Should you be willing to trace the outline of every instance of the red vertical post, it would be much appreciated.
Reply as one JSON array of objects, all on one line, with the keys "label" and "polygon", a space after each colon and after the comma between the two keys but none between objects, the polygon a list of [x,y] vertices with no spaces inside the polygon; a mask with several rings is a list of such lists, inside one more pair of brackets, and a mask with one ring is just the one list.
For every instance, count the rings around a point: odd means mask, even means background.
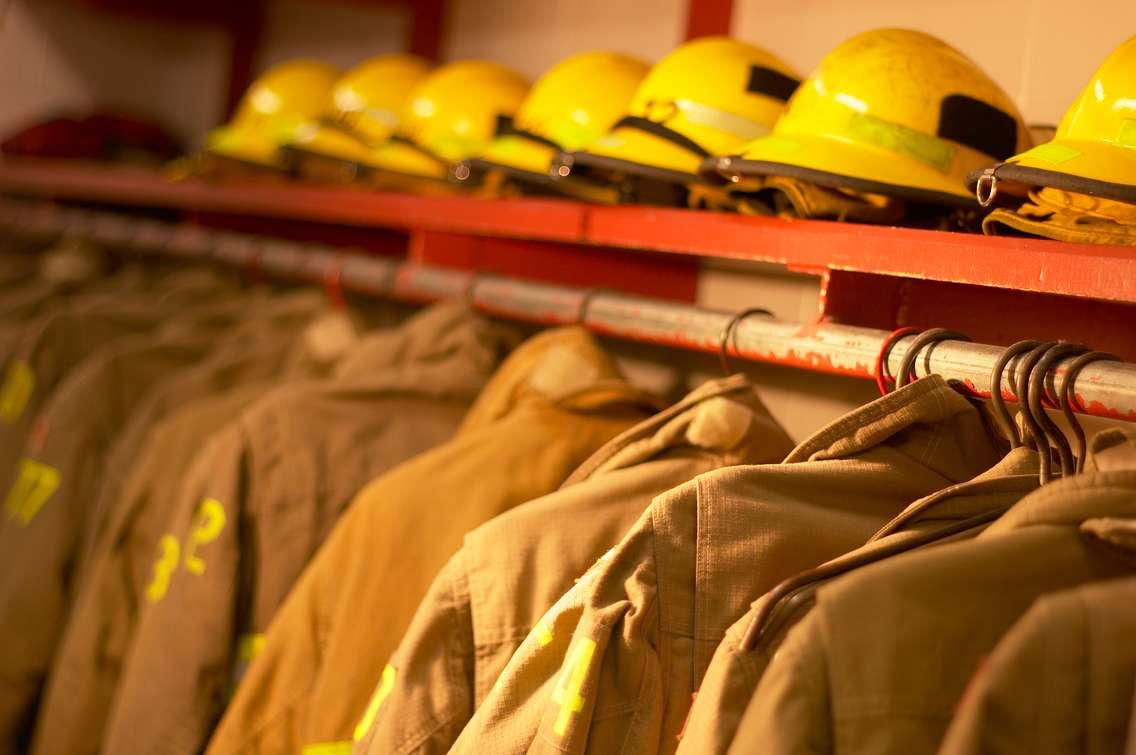
[{"label": "red vertical post", "polygon": [[437,62],[441,58],[446,0],[415,0],[407,5],[412,13],[407,51]]},{"label": "red vertical post", "polygon": [[688,41],[699,37],[730,34],[733,8],[733,0],[688,0],[685,39]]},{"label": "red vertical post", "polygon": [[244,3],[238,3],[229,24],[229,31],[232,43],[228,82],[224,109],[226,119],[233,115],[242,97],[252,82],[255,74],[256,57],[259,51],[262,36],[264,19],[264,0],[249,0]]}]

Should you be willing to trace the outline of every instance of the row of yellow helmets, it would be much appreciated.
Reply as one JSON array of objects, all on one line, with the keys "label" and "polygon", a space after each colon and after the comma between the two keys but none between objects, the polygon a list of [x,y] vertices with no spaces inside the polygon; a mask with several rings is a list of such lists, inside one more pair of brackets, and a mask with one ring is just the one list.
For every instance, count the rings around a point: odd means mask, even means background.
[{"label": "row of yellow helmets", "polygon": [[1011,98],[969,58],[934,36],[912,30],[882,29],[861,33],[836,47],[805,80],[778,56],[739,40],[717,36],[693,40],[652,65],[622,54],[587,51],[552,66],[534,85],[500,64],[465,60],[433,68],[416,56],[392,55],[371,59],[345,74],[319,62],[295,61],[275,67],[252,85],[231,123],[210,133],[204,164],[298,173],[314,178],[358,181],[381,187],[426,192],[452,192],[455,186],[475,187],[480,194],[560,194],[603,203],[623,201],[736,209],[756,213],[923,225],[982,223],[986,232],[1021,232],[1075,240],[1136,243],[1126,230],[1136,227],[1136,37],[1109,55],[1061,122],[1052,140],[1037,146]]}]

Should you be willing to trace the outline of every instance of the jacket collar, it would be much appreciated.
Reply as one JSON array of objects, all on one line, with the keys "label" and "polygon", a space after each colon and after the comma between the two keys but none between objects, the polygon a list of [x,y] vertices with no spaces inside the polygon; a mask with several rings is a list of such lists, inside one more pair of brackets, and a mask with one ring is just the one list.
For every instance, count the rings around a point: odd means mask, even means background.
[{"label": "jacket collar", "polygon": [[1136,431],[1127,428],[1106,430],[1098,434],[1091,443],[1083,474],[1057,480],[1025,497],[987,530],[981,537],[995,537],[1032,525],[1056,525],[1079,526],[1091,519],[1136,519]]},{"label": "jacket collar", "polygon": [[465,353],[487,372],[493,369],[503,355],[520,340],[512,329],[496,325],[476,313],[465,301],[452,300],[435,304],[416,313],[396,328],[385,328],[365,335],[336,368],[335,378],[348,381],[372,378],[381,367],[411,362],[440,360],[459,353]]},{"label": "jacket collar", "polygon": [[997,507],[1007,508],[1038,487],[1038,454],[1033,450],[1023,446],[1012,450],[994,466],[970,480],[950,485],[911,504],[872,537],[871,542],[928,521],[961,520],[976,516]]},{"label": "jacket collar", "polygon": [[679,401],[619,435],[594,454],[569,477],[564,486],[584,480],[597,473],[637,465],[671,448],[694,447],[721,454],[727,464],[743,463],[751,460],[766,461],[782,457],[792,447],[789,437],[770,415],[750,381],[742,373],[705,382]]},{"label": "jacket collar", "polygon": [[785,459],[785,463],[845,458],[887,442],[895,436],[905,433],[904,452],[916,456],[929,467],[949,480],[960,481],[968,480],[997,463],[1002,456],[1001,445],[975,406],[953,389],[939,375],[929,375],[845,415],[804,441]]},{"label": "jacket collar", "polygon": [[620,403],[658,410],[662,405],[657,398],[632,387],[621,375],[613,359],[583,328],[565,327],[544,331],[530,338],[513,351],[493,376],[464,419],[460,432],[487,425],[510,413],[523,403],[537,401],[552,403],[570,411],[588,412],[604,409]]}]

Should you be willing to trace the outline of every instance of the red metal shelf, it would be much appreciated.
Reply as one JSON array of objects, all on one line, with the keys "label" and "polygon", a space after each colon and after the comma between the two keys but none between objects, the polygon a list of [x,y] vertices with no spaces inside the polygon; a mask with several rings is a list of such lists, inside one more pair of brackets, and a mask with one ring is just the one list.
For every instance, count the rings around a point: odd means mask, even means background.
[{"label": "red metal shelf", "polygon": [[1038,239],[985,237],[976,235],[815,221],[794,221],[699,211],[631,206],[608,207],[553,200],[419,197],[354,189],[283,184],[221,184],[197,179],[171,183],[154,171],[26,160],[0,163],[0,193],[277,218],[370,227],[601,246],[612,248],[778,263],[793,269],[822,273],[829,270],[984,286],[1136,304],[1136,250],[1124,247],[1070,244]]},{"label": "red metal shelf", "polygon": [[682,210],[622,207],[594,207],[588,214],[587,238],[590,242],[612,246],[784,264],[795,270],[834,270],[978,285],[1124,302],[1136,302],[1136,248],[1065,243],[1041,239],[1000,237],[819,221],[793,220]]},{"label": "red metal shelf", "polygon": [[55,199],[93,201],[114,204],[300,220],[358,226],[437,231],[512,238],[528,238],[558,241],[581,241],[585,206],[573,203],[543,200],[487,200],[464,197],[425,197],[330,186],[310,186],[282,182],[224,183],[195,179],[170,181],[154,170],[51,161],[9,159],[0,164],[0,192]]}]

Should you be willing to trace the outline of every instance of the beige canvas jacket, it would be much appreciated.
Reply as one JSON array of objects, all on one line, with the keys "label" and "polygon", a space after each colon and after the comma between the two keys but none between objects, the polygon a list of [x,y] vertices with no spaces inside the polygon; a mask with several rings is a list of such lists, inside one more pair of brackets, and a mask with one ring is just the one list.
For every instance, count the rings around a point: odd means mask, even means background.
[{"label": "beige canvas jacket", "polygon": [[[1041,597],[1005,635],[970,682],[939,751],[943,755],[1025,753],[1044,755],[1072,752],[1099,755],[1122,752],[1126,743],[1133,696],[1136,686],[1136,578],[1108,580]],[[1118,547],[1130,549],[1136,560],[1136,519],[1127,524],[1127,535],[1116,539]]]},{"label": "beige canvas jacket", "polygon": [[0,379],[0,463],[0,479],[15,466],[34,418],[66,374],[119,337],[149,333],[192,305],[212,301],[217,295],[217,289],[199,276],[186,276],[180,285],[171,280],[169,289],[160,292],[129,292],[80,296],[23,325],[0,357],[3,363]]},{"label": "beige canvas jacket", "polygon": [[747,613],[730,627],[710,662],[683,731],[678,753],[726,753],[742,716],[763,673],[789,630],[811,610],[817,589],[833,576],[893,555],[891,549],[924,547],[976,536],[997,516],[1038,486],[1037,453],[1019,447],[1000,462],[972,480],[947,487],[913,503],[872,537],[865,545],[828,562],[814,578],[793,583],[789,591],[768,593],[755,602]]},{"label": "beige canvas jacket", "polygon": [[[311,299],[281,303],[242,301],[207,308],[180,318],[159,333],[128,338],[83,363],[59,387],[35,421],[35,430],[26,441],[23,454],[5,485],[4,513],[0,525],[0,564],[4,565],[0,586],[0,632],[11,639],[0,654],[0,725],[0,732],[6,740],[25,730],[64,623],[96,520],[102,487],[118,481],[128,469],[107,467],[111,451],[135,411],[146,405],[148,394],[164,380],[184,370],[197,370],[203,359],[206,371],[221,369],[225,380],[234,381],[273,373],[286,349],[297,321],[312,317]],[[244,344],[244,353],[237,366],[210,364],[208,355],[231,344],[230,337]],[[243,329],[250,317],[255,327]]]},{"label": "beige canvas jacket", "polygon": [[512,330],[491,324],[460,303],[448,303],[424,311],[393,332],[377,334],[350,357],[330,384],[281,389],[263,398],[206,444],[187,473],[157,542],[152,542],[146,580],[134,586],[141,610],[125,630],[132,635],[110,710],[103,747],[112,752],[199,752],[231,692],[234,676],[304,567],[355,494],[371,479],[450,437],[503,354],[516,340]]},{"label": "beige canvas jacket", "polygon": [[768,413],[752,385],[741,375],[706,383],[673,406],[613,439],[574,472],[562,489],[503,514],[465,536],[463,546],[439,573],[389,664],[394,681],[374,715],[358,750],[375,753],[446,752],[521,642],[556,599],[632,526],[655,496],[706,471],[735,464],[779,462],[792,448],[789,438]]},{"label": "beige canvas jacket", "polygon": [[1004,634],[1039,596],[1088,583],[1129,575],[1136,569],[1129,550],[1120,549],[1089,522],[1136,518],[1136,436],[1110,430],[1096,436],[1086,474],[1050,483],[1025,497],[975,539],[901,555],[867,566],[820,588],[812,612],[791,630],[760,681],[730,750],[776,753],[936,753],[971,676]]},{"label": "beige canvas jacket", "polygon": [[[240,343],[240,338],[218,350],[202,363],[173,376],[154,389],[133,412],[108,453],[107,469],[129,469],[129,474],[109,476],[92,505],[93,511],[74,607],[55,658],[38,715],[33,752],[94,752],[127,645],[140,591],[150,577],[155,550],[182,476],[197,452],[216,432],[276,386],[286,385],[325,374],[335,366],[322,351],[317,359],[306,341],[309,329],[327,315],[322,313],[282,341],[255,327],[255,344]],[[308,316],[297,306],[297,326],[323,308],[318,295]]]},{"label": "beige canvas jacket", "polygon": [[394,470],[363,490],[289,597],[269,631],[266,647],[251,667],[211,744],[208,752],[295,752],[302,747],[349,749],[353,731],[383,673],[383,666],[408,626],[433,577],[459,547],[465,534],[493,517],[559,487],[580,464],[605,443],[659,409],[658,401],[623,381],[613,361],[583,329],[565,328],[539,333],[513,353],[475,404],[456,438]]},{"label": "beige canvas jacket", "polygon": [[677,747],[679,731],[711,656],[728,627],[744,613],[751,602],[785,578],[859,546],[913,500],[989,468],[999,456],[976,409],[938,377],[919,381],[841,418],[798,446],[782,464],[733,467],[711,472],[658,497],[628,535],[558,601],[516,653],[455,744],[453,752],[671,752]]}]

